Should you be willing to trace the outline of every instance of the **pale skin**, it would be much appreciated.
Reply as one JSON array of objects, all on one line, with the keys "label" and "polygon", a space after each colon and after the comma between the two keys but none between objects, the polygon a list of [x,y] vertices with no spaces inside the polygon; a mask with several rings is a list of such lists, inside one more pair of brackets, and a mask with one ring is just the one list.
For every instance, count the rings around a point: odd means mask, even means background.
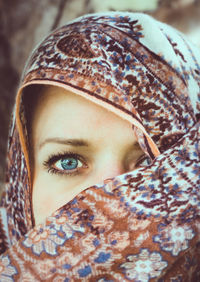
[{"label": "pale skin", "polygon": [[32,175],[32,200],[35,225],[44,222],[46,217],[50,215],[56,210],[71,200],[79,193],[85,189],[93,185],[102,183],[106,179],[111,178],[135,169],[136,162],[143,153],[138,144],[134,135],[131,124],[115,114],[100,106],[78,95],[58,87],[49,86],[45,86],[41,97],[35,107],[33,113],[31,120],[32,128],[31,132],[32,154],[32,161],[31,165]]}]

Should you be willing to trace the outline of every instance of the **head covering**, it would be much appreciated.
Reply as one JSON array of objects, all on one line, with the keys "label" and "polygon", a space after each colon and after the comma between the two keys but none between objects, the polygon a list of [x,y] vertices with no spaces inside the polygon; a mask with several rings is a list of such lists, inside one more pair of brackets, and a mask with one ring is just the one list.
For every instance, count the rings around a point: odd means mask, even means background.
[{"label": "head covering", "polygon": [[[157,21],[145,14],[135,13],[110,12],[87,15],[77,19],[51,33],[33,52],[27,63],[16,100],[16,105],[10,130],[8,149],[8,164],[6,189],[1,200],[1,250],[5,253],[1,256],[0,269],[0,281],[86,281],[198,281],[200,274],[200,138],[199,124],[200,110],[200,51],[189,42],[184,35],[163,23]],[[45,223],[35,226],[32,218],[30,172],[28,154],[29,147],[26,126],[26,120],[23,101],[23,89],[33,84],[53,85],[65,88],[106,108],[132,123],[134,131],[142,148],[151,161],[150,165],[144,165],[135,170],[108,180],[102,185],[98,184],[83,191],[71,201],[48,217]]]}]

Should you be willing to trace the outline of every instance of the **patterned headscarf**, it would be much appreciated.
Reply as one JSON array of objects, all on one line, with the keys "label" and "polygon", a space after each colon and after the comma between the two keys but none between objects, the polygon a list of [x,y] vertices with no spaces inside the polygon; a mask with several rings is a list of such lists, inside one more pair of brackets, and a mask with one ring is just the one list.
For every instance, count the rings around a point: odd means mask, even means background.
[{"label": "patterned headscarf", "polygon": [[[8,164],[6,189],[2,197],[0,218],[1,237],[0,246],[2,254],[0,264],[0,281],[171,281],[199,281],[200,277],[200,126],[200,51],[189,42],[183,34],[145,14],[114,12],[88,15],[77,19],[51,33],[35,50],[27,63],[17,97],[9,138],[8,151]],[[29,146],[27,137],[26,118],[23,101],[24,88],[33,84],[54,85],[71,91],[113,112],[133,124],[133,129],[140,145],[150,162],[145,163],[135,170],[118,176],[84,190],[71,201],[48,217],[45,223],[34,227],[31,203],[30,169],[28,151]]]}]

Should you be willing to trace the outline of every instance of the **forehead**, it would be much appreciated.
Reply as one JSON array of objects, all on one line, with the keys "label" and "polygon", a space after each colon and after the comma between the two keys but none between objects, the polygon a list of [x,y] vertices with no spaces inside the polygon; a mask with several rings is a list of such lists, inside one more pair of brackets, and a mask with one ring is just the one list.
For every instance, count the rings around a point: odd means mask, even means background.
[{"label": "forehead", "polygon": [[33,132],[36,136],[40,136],[55,135],[55,137],[59,137],[70,136],[70,138],[86,138],[102,140],[102,135],[111,138],[112,136],[116,139],[125,139],[133,141],[134,136],[131,123],[122,119],[122,118],[102,107],[82,97],[75,93],[70,92],[62,88],[50,86],[43,88],[42,92],[37,102],[34,107],[32,122]]}]

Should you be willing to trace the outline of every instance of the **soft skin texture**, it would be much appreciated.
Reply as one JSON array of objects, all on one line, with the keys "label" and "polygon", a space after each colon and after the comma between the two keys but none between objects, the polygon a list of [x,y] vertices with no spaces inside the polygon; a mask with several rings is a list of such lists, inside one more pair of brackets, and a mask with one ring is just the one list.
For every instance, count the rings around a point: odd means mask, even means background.
[{"label": "soft skin texture", "polygon": [[[32,154],[33,158],[32,171],[33,169],[33,211],[36,224],[43,222],[47,216],[57,209],[71,200],[80,192],[86,188],[101,182],[107,178],[111,178],[129,171],[133,170],[136,162],[143,153],[136,141],[131,124],[100,106],[95,104],[80,96],[57,87],[50,86],[43,88],[43,92],[33,112],[32,121],[32,132],[31,132],[33,148]],[[69,152],[81,156],[74,170],[63,169],[61,158],[55,161],[45,165],[49,158],[53,156],[63,155]],[[66,144],[68,139],[80,140],[88,144],[78,144],[73,142]],[[71,176],[66,173],[72,172]]]}]

